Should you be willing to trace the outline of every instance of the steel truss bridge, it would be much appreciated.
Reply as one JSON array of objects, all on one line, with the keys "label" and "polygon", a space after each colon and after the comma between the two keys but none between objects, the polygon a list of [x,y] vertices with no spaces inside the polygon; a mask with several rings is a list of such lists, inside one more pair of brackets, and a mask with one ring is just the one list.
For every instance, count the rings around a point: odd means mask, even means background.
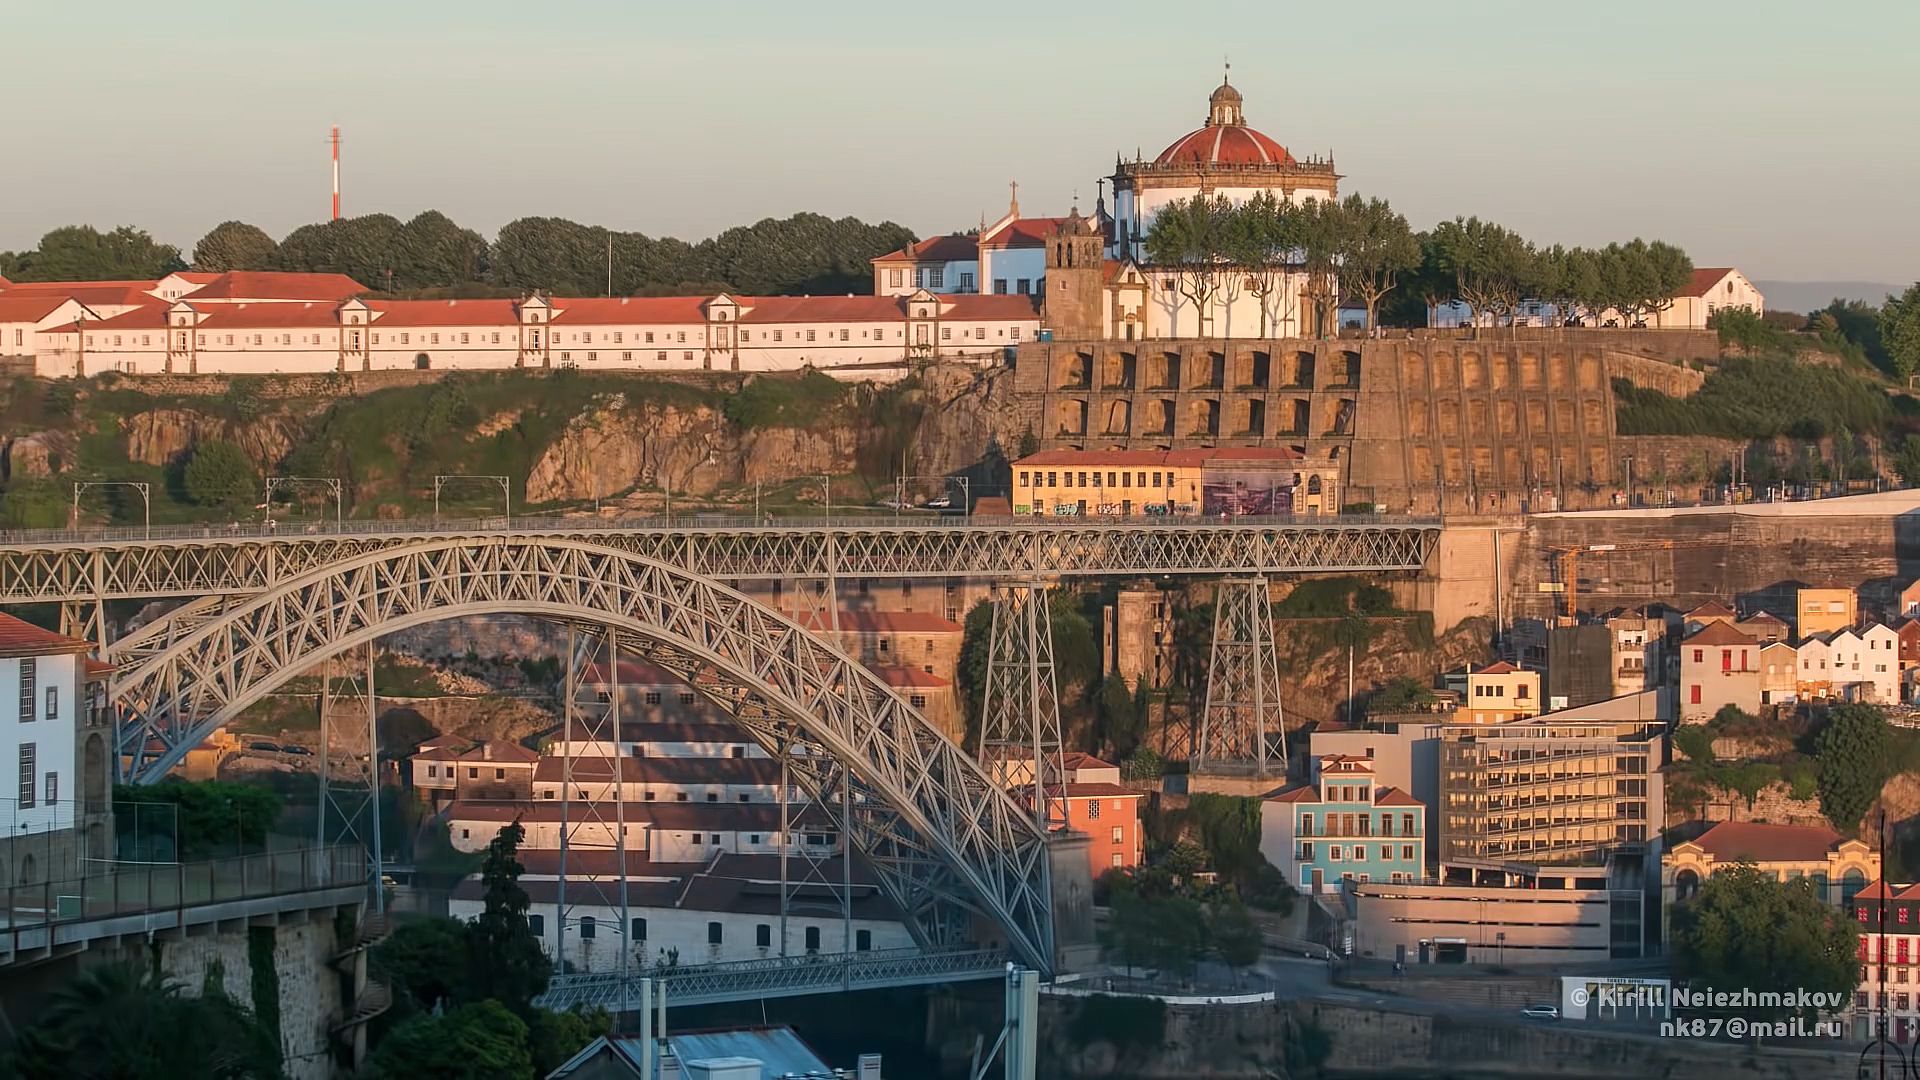
[{"label": "steel truss bridge", "polygon": [[[587,523],[568,521],[359,523],[300,531],[252,526],[0,534],[0,604],[58,603],[67,630],[102,641],[107,601],[185,598],[179,606],[102,650],[116,666],[108,688],[119,715],[119,762],[130,782],[154,782],[216,729],[292,677],[343,656],[365,655],[366,746],[373,748],[372,645],[382,636],[430,621],[499,614],[538,617],[585,628],[628,655],[644,656],[692,686],[791,769],[793,782],[832,816],[852,851],[870,866],[922,950],[946,950],[976,941],[983,924],[997,928],[1013,957],[1044,973],[1056,963],[1047,822],[866,668],[793,617],[759,604],[728,582],[960,576],[1017,585],[1028,594],[1066,577],[1419,571],[1434,551],[1441,526],[1432,520],[1335,517],[1203,522],[785,520],[777,524],[733,521]],[[1045,718],[1032,714],[1017,721],[1040,732]],[[1025,643],[1026,663],[1051,652]],[[331,678],[322,681],[323,736]]]},{"label": "steel truss bridge", "polygon": [[1011,960],[1006,952],[997,950],[957,948],[928,950],[912,949],[779,957],[722,963],[700,967],[657,969],[625,976],[615,973],[555,974],[537,1004],[560,1012],[577,1006],[603,1009],[616,1015],[637,1008],[636,981],[649,976],[671,1006],[693,1006],[747,999],[765,999],[822,993],[858,991],[1003,978]]}]

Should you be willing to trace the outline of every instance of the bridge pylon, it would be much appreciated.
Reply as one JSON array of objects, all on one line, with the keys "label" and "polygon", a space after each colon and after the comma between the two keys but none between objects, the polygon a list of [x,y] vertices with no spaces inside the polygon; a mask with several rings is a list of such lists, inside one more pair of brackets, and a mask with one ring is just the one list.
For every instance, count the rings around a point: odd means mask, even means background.
[{"label": "bridge pylon", "polygon": [[[612,969],[624,979],[645,943],[634,939],[627,894],[625,756],[620,753],[623,697],[619,637],[600,628],[568,624],[562,734],[559,864],[555,905],[556,945],[553,955],[557,971],[570,971],[570,952],[577,950],[580,970]],[[600,937],[586,926],[584,912],[618,910],[621,916],[608,935],[617,953],[612,965],[597,963],[589,953]]]},{"label": "bridge pylon", "polygon": [[321,845],[356,842],[369,853],[368,878],[374,912],[384,912],[384,894],[379,873],[382,866],[378,752],[376,721],[378,710],[374,678],[376,645],[371,642],[320,662],[320,687],[318,695],[319,743],[317,750],[317,842]]},{"label": "bridge pylon", "polygon": [[1065,825],[1067,819],[1062,739],[1050,604],[1052,590],[1045,582],[1035,581],[997,586],[990,601],[992,617],[979,753],[983,768],[1009,789],[1031,787],[1030,804],[1042,830]]},{"label": "bridge pylon", "polygon": [[1286,776],[1286,745],[1279,667],[1273,633],[1268,579],[1264,575],[1221,580],[1215,596],[1213,632],[1205,702],[1192,743],[1193,769],[1196,773],[1219,772],[1258,777]]}]

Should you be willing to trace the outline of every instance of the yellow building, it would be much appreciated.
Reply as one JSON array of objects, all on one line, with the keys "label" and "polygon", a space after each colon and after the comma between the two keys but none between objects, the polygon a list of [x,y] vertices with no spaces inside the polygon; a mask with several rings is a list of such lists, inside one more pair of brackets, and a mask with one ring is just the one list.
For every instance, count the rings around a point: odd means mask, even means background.
[{"label": "yellow building", "polygon": [[1013,514],[1070,517],[1089,516],[1156,516],[1331,515],[1340,512],[1340,469],[1334,461],[1311,463],[1299,453],[1285,447],[1175,449],[1171,450],[1062,450],[1037,453],[1013,463]]},{"label": "yellow building", "polygon": [[1851,588],[1842,586],[1802,587],[1797,592],[1795,633],[1802,639],[1817,635],[1845,630],[1855,626],[1858,617],[1856,592]]},{"label": "yellow building", "polygon": [[1537,716],[1542,712],[1540,674],[1502,661],[1481,668],[1448,674],[1445,679],[1447,689],[1459,695],[1460,703],[1454,717],[1455,723],[1498,724]]},{"label": "yellow building", "polygon": [[1695,839],[1673,845],[1660,856],[1664,913],[1693,896],[1718,869],[1744,863],[1779,881],[1810,879],[1824,901],[1844,908],[1865,886],[1881,877],[1881,856],[1861,840],[1846,838],[1830,828],[1747,822],[1722,821]]}]

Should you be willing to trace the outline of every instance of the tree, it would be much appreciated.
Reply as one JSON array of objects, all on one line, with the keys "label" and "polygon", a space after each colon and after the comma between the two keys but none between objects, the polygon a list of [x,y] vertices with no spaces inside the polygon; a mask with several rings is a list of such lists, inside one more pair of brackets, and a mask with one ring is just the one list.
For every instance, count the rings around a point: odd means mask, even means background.
[{"label": "tree", "polygon": [[1214,903],[1209,907],[1206,936],[1214,953],[1222,963],[1233,969],[1236,981],[1244,970],[1260,961],[1264,945],[1264,936],[1245,905],[1236,899]]},{"label": "tree", "polygon": [[367,1073],[378,1080],[522,1080],[535,1075],[527,1023],[497,1001],[486,1000],[464,1005],[443,1015],[420,1015],[399,1026],[378,1045],[367,1064]]},{"label": "tree", "polygon": [[1311,330],[1323,337],[1336,328],[1339,276],[1348,224],[1341,204],[1335,201],[1309,199],[1294,211],[1294,231],[1298,241],[1298,256],[1305,275],[1305,297],[1315,310]]},{"label": "tree", "polygon": [[571,1010],[560,1012],[544,1009],[535,1009],[529,1021],[529,1044],[534,1066],[533,1076],[545,1077],[563,1064],[596,1038],[613,1032],[613,1018],[600,1009],[585,1009],[577,1006]]},{"label": "tree", "polygon": [[1497,224],[1470,217],[1441,223],[1428,235],[1428,258],[1435,269],[1451,279],[1451,297],[1465,304],[1471,311],[1476,326],[1484,314],[1496,324],[1500,318],[1511,314],[1539,276],[1537,254],[1527,240]]},{"label": "tree", "polygon": [[[1231,223],[1235,214],[1233,204],[1223,196],[1196,196],[1171,202],[1157,212],[1145,238],[1148,259],[1155,267],[1173,271],[1177,294],[1193,305],[1198,323],[1194,336],[1200,336],[1206,329],[1214,302],[1222,287],[1222,275],[1231,242]],[[1178,333],[1177,309],[1173,322]]]},{"label": "tree", "polygon": [[196,997],[186,995],[179,984],[133,964],[106,964],[87,968],[57,987],[33,1026],[22,1030],[0,1072],[26,1080],[64,1080],[73,1076],[103,1080],[254,1080],[281,1076],[281,1059],[275,1040],[246,1010],[216,989]]},{"label": "tree", "polygon": [[1693,724],[1681,724],[1674,731],[1672,737],[1673,747],[1685,755],[1687,759],[1704,766],[1713,764],[1715,759],[1713,744],[1714,740],[1712,731],[1703,725]]},{"label": "tree", "polygon": [[551,968],[537,937],[532,933],[527,916],[530,899],[518,880],[524,869],[517,859],[517,848],[524,838],[524,828],[516,821],[502,828],[489,844],[480,874],[483,887],[483,912],[472,920],[468,932],[467,995],[470,1001],[489,998],[502,1002],[518,1014],[526,1015],[533,999],[547,988]]},{"label": "tree", "polygon": [[1299,317],[1294,308],[1295,291],[1288,287],[1299,257],[1302,219],[1295,206],[1264,190],[1237,208],[1238,227],[1230,231],[1228,259],[1246,278],[1248,292],[1256,298],[1261,313],[1260,336],[1286,336]]},{"label": "tree", "polygon": [[1910,487],[1920,486],[1920,436],[1908,435],[1901,440],[1892,464],[1895,471],[1906,485]]},{"label": "tree", "polygon": [[59,227],[45,234],[36,249],[17,254],[5,272],[11,278],[21,281],[141,280],[156,279],[186,267],[176,246],[156,243],[146,231],[124,225],[104,233],[89,225]]},{"label": "tree", "polygon": [[1781,882],[1745,863],[1714,872],[1694,898],[1675,907],[1672,916],[1675,969],[1681,976],[1723,991],[1787,992],[1802,989],[1815,993],[1849,995],[1857,985],[1856,930],[1843,911],[1825,902],[1810,878]]},{"label": "tree", "polygon": [[1920,282],[1916,282],[1897,297],[1889,296],[1881,309],[1877,322],[1879,344],[1886,356],[1888,369],[1899,378],[1908,378],[1920,369]]},{"label": "tree", "polygon": [[1110,916],[1105,937],[1106,944],[1127,968],[1150,967],[1182,975],[1190,974],[1195,963],[1205,954],[1207,946],[1205,911],[1197,901],[1183,896],[1151,896],[1128,889],[1116,889],[1110,900]]},{"label": "tree", "polygon": [[465,970],[468,924],[452,918],[432,917],[402,921],[373,951],[369,960],[374,974],[393,991],[397,1009],[406,1013],[431,1011],[438,1005],[466,1002]]},{"label": "tree", "polygon": [[1407,676],[1396,676],[1366,698],[1365,713],[1369,716],[1408,712],[1422,709],[1437,700],[1437,696],[1432,689],[1418,680]]},{"label": "tree", "polygon": [[1145,717],[1139,706],[1144,704],[1144,700],[1137,702],[1122,676],[1115,672],[1107,675],[1101,684],[1098,700],[1098,713],[1101,741],[1110,749],[1116,760],[1122,760],[1131,755],[1138,746],[1144,733]]},{"label": "tree", "polygon": [[228,441],[209,439],[196,444],[184,470],[183,483],[186,494],[196,504],[211,507],[231,507],[250,502],[259,486],[258,477],[251,463],[236,445]]},{"label": "tree", "polygon": [[279,246],[265,231],[256,226],[231,219],[216,226],[195,245],[192,253],[194,270],[219,273],[236,270],[248,271],[270,269]]},{"label": "tree", "polygon": [[[192,781],[170,778],[151,785],[118,785],[113,798],[122,808],[115,813],[138,824],[127,826],[144,840],[163,842],[170,834],[174,851],[153,851],[160,859],[175,858],[185,861],[206,858],[220,851],[256,850],[263,847],[282,810],[282,800],[274,790],[254,784],[225,781]],[[148,855],[137,852],[134,857],[145,859]]]},{"label": "tree", "polygon": [[1882,710],[1871,705],[1845,704],[1834,707],[1816,739],[1816,758],[1819,769],[1819,790],[1823,812],[1835,828],[1852,834],[1889,777],[1893,735]]},{"label": "tree", "polygon": [[1395,288],[1401,275],[1420,264],[1420,249],[1408,222],[1382,198],[1365,199],[1354,193],[1341,203],[1340,263],[1338,277],[1342,293],[1362,299],[1366,306],[1366,325],[1370,336],[1375,334],[1380,299]]}]

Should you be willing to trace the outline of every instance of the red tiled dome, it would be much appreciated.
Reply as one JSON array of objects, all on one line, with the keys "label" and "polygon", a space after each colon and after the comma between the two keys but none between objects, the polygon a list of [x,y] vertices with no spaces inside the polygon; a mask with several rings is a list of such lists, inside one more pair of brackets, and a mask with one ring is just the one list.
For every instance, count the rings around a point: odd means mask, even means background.
[{"label": "red tiled dome", "polygon": [[1176,140],[1157,157],[1155,163],[1161,165],[1293,165],[1298,163],[1284,146],[1261,132],[1243,125],[1209,124]]}]

